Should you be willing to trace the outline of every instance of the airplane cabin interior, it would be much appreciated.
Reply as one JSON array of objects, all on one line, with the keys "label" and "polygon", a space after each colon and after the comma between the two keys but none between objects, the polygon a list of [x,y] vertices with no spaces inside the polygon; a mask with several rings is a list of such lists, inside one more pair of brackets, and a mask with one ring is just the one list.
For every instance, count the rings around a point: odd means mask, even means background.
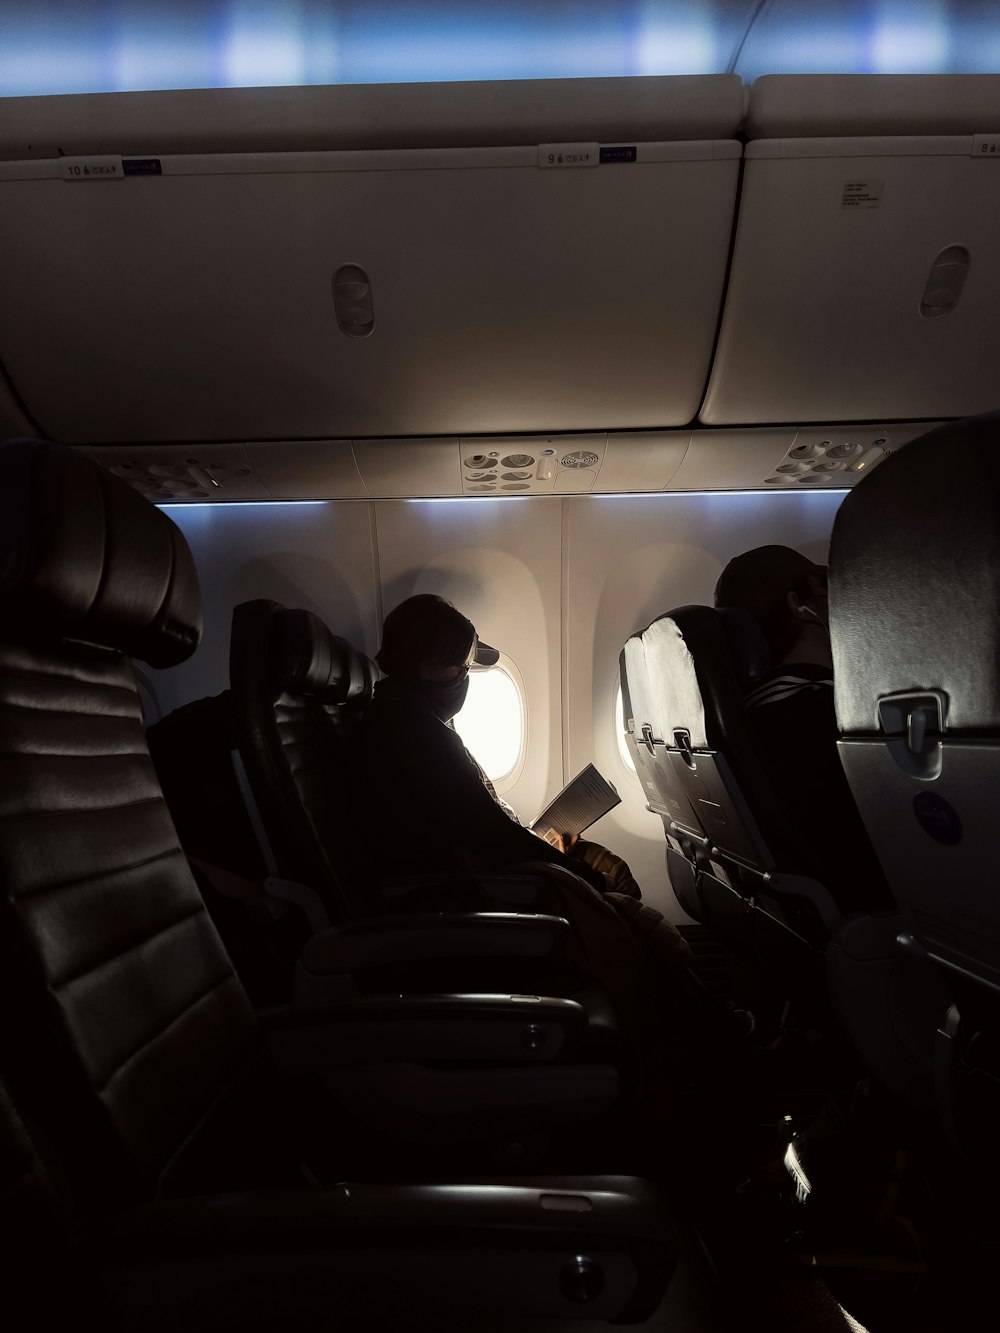
[{"label": "airplane cabin interior", "polygon": [[[997,1256],[1000,916],[994,880],[1000,728],[1000,12],[974,0],[654,0],[641,4],[193,0],[185,5],[5,1],[0,21],[0,1200],[7,1271],[0,1297],[6,1327],[141,1330],[450,1329],[572,1333],[609,1324],[710,1333],[745,1327],[851,1333],[990,1327]],[[466,638],[404,669],[390,647],[409,599]]]}]

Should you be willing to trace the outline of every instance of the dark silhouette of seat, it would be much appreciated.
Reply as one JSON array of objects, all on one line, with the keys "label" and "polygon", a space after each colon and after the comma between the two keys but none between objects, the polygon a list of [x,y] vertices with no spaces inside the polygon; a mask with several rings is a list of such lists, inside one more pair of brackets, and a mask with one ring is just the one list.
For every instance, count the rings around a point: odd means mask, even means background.
[{"label": "dark silhouette of seat", "polygon": [[[438,910],[449,907],[545,910],[550,898],[544,879],[516,872],[445,879],[440,876],[408,876],[380,883],[368,868],[365,846],[357,839],[359,804],[375,798],[361,783],[353,737],[380,673],[377,665],[331,631],[315,614],[259,599],[234,609],[230,653],[231,703],[233,724],[250,792],[273,857],[273,874],[316,888],[331,921],[417,907]],[[392,755],[385,756],[386,769],[391,779]]]},{"label": "dark silhouette of seat", "polygon": [[[129,657],[166,668],[191,654],[200,634],[200,597],[190,554],[176,526],[132,489],[71,449],[25,441],[0,446],[0,765],[0,995],[4,1016],[0,1069],[20,1116],[42,1137],[80,1216],[104,1221],[88,1228],[84,1251],[105,1269],[116,1302],[145,1305],[135,1327],[217,1327],[255,1315],[282,1327],[347,1302],[356,1276],[366,1299],[399,1301],[372,1276],[399,1272],[407,1305],[451,1284],[461,1300],[501,1302],[525,1313],[642,1317],[655,1305],[671,1265],[672,1244],[647,1190],[629,1181],[572,1181],[457,1190],[444,1186],[302,1187],[304,1158],[319,1181],[337,1181],[342,1144],[350,1140],[354,1163],[366,1161],[363,1127],[349,1128],[352,1087],[366,1069],[413,1059],[432,1088],[436,1067],[496,1071],[483,1087],[502,1102],[505,1068],[515,1074],[506,1113],[537,1124],[531,1074],[554,1075],[543,1101],[561,1123],[597,1085],[565,1060],[585,1034],[585,1018],[572,1002],[450,996],[364,1000],[311,1012],[275,1011],[261,1025],[247,1001],[185,863],[147,751]],[[283,1068],[325,1077],[327,1091],[293,1093],[274,1073],[272,1055]],[[453,1236],[482,1227],[454,1280]],[[503,1289],[493,1290],[490,1251],[509,1246]],[[564,1194],[573,1214],[547,1211],[545,1193]],[[479,1117],[495,1118],[499,1106],[480,1090]],[[421,1263],[406,1259],[420,1229]]]},{"label": "dark silhouette of seat", "polygon": [[[947,1022],[939,1017],[938,1084],[945,1116],[955,1130],[955,1065],[978,1069],[982,1087],[997,1083],[999,1061],[987,1053],[1000,1031],[1000,900],[996,892],[995,780],[1000,746],[1000,453],[1000,414],[994,413],[937,428],[887,459],[848,496],[837,515],[831,546],[831,625],[841,757],[868,831],[902,910],[901,946],[909,953],[925,954],[956,1004]],[[996,1096],[978,1102],[992,1108],[981,1124],[983,1131],[998,1109]]]},{"label": "dark silhouette of seat", "polygon": [[631,709],[625,716],[637,765],[663,819],[668,843],[668,869],[681,887],[684,905],[696,919],[713,926],[736,951],[751,955],[778,987],[793,991],[822,981],[824,944],[841,916],[829,894],[815,876],[814,859],[801,832],[792,825],[757,758],[743,697],[749,682],[767,666],[766,646],[753,620],[743,612],[688,605],[660,617],[626,643],[621,664]]},{"label": "dark silhouette of seat", "polygon": [[280,874],[319,890],[331,921],[369,915],[380,909],[371,892],[365,893],[363,868],[352,835],[352,775],[349,760],[349,736],[371,691],[377,669],[345,640],[332,634],[318,617],[304,610],[290,610],[273,601],[257,600],[240,604],[233,612],[230,652],[230,672],[233,723],[247,778]]},{"label": "dark silhouette of seat", "polygon": [[627,642],[620,661],[630,743],[653,810],[661,815],[667,840],[667,867],[684,909],[714,929],[736,954],[753,963],[749,994],[766,1015],[789,999],[806,1002],[801,1017],[843,1030],[868,1069],[895,1092],[922,1109],[934,1104],[932,1037],[942,1006],[942,989],[895,943],[903,922],[889,910],[843,913],[822,882],[822,857],[809,843],[809,830],[795,826],[757,757],[744,698],[749,687],[769,666],[768,650],[756,622],[742,610],[688,606],[661,617]]}]

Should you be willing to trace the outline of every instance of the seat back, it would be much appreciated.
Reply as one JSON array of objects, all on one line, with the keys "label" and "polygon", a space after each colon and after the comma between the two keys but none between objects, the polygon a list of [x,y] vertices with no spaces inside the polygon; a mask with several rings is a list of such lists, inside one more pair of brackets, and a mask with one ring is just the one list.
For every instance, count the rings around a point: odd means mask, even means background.
[{"label": "seat back", "polygon": [[757,759],[743,697],[748,685],[768,667],[767,650],[756,624],[743,612],[688,605],[661,616],[625,646],[632,661],[629,683],[641,672],[646,682],[638,701],[632,693],[632,726],[637,736],[652,735],[656,780],[672,813],[671,833],[694,832],[696,893],[701,919],[714,926],[738,952],[749,953],[787,982],[797,985],[815,974],[818,950],[837,916],[831,899],[812,877],[810,856]]},{"label": "seat back", "polygon": [[18,1104],[64,1157],[78,1185],[105,1200],[126,1189],[150,1192],[180,1171],[185,1146],[253,1062],[252,1014],[185,863],[147,751],[130,656],[161,668],[180,662],[194,652],[201,630],[200,594],[189,551],[176,525],[128,486],[70,448],[21,440],[0,446],[0,1000],[4,1010],[3,1068]]},{"label": "seat back", "polygon": [[378,668],[308,610],[291,610],[273,601],[255,600],[234,608],[230,652],[231,704],[234,730],[246,776],[280,876],[311,886],[321,894],[332,921],[370,912],[359,887],[363,879],[363,858],[354,841],[353,801],[355,784],[349,739],[371,694]]},{"label": "seat back", "polygon": [[[831,627],[842,760],[873,843],[913,933],[946,969],[1000,991],[1000,899],[995,888],[997,847],[995,781],[1000,755],[1000,414],[996,413],[936,429],[886,460],[841,507],[834,528],[831,552]],[[929,470],[930,457],[947,458],[947,466]]]},{"label": "seat back", "polygon": [[709,916],[700,891],[699,861],[708,847],[708,839],[683,785],[674,770],[665,738],[673,735],[667,720],[669,682],[657,680],[648,668],[644,634],[631,635],[620,654],[619,663],[626,740],[646,796],[647,808],[661,817],[667,846],[665,856],[669,881],[680,906],[694,920],[707,923]]}]

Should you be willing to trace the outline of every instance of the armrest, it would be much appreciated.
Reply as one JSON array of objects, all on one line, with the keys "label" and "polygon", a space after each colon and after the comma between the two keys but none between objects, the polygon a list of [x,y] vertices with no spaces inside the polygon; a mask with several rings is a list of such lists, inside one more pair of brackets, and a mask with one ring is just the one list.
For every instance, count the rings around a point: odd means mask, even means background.
[{"label": "armrest", "polygon": [[807,877],[778,873],[766,877],[770,890],[802,899],[810,904],[828,935],[833,935],[844,916],[827,888],[817,881]]},{"label": "armrest", "polygon": [[266,896],[277,901],[290,903],[300,909],[305,917],[311,932],[316,935],[330,926],[330,916],[322,897],[316,889],[298,882],[285,879],[271,874],[263,883],[263,891]]},{"label": "armrest", "polygon": [[372,1315],[394,1314],[453,1328],[477,1326],[486,1310],[504,1315],[629,1323],[647,1319],[661,1302],[676,1267],[677,1237],[662,1200],[646,1182],[626,1177],[515,1179],[462,1185],[377,1185],[348,1183],[321,1189],[279,1191],[167,1201],[141,1208],[113,1225],[88,1228],[88,1250],[105,1270],[106,1283],[135,1330],[218,1329],[277,1317],[281,1328],[293,1329],[319,1315],[331,1326],[371,1327]]},{"label": "armrest", "polygon": [[264,1040],[278,1068],[285,1074],[316,1072],[353,1065],[435,1061],[528,1064],[567,1059],[580,1049],[586,1039],[588,1022],[585,1010],[573,1001],[559,998],[498,995],[421,995],[361,998],[307,1010],[286,1006],[261,1015]]},{"label": "armrest", "polygon": [[569,937],[569,923],[561,917],[498,912],[494,913],[424,913],[383,917],[345,923],[328,929],[308,942],[299,959],[299,967],[310,978],[361,971],[365,968],[417,961],[462,958],[515,958],[550,959],[562,952]]},{"label": "armrest", "polygon": [[384,901],[399,904],[405,907],[407,898],[417,894],[425,896],[437,889],[465,891],[482,900],[483,904],[545,912],[552,906],[553,892],[543,875],[512,870],[508,872],[481,873],[462,877],[453,877],[429,875],[382,881],[378,886],[378,892]]}]

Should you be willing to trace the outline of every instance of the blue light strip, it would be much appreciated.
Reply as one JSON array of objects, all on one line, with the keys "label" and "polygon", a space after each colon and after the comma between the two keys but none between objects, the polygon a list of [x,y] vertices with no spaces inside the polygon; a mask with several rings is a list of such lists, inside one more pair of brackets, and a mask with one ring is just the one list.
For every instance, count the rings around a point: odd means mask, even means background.
[{"label": "blue light strip", "polygon": [[806,488],[790,486],[755,490],[727,490],[723,489],[703,490],[599,493],[579,492],[552,493],[527,495],[476,495],[445,497],[408,498],[403,501],[409,504],[436,504],[477,503],[501,501],[523,501],[543,498],[609,500],[643,499],[673,497],[745,496],[759,498],[765,496],[790,495],[848,495],[852,488]]},{"label": "blue light strip", "polygon": [[231,509],[241,507],[266,507],[271,508],[286,507],[314,506],[328,504],[329,500],[265,500],[243,501],[218,501],[167,502],[156,503],[156,507],[163,509]]},{"label": "blue light strip", "polygon": [[[553,495],[489,495],[409,498],[401,497],[369,497],[361,502],[420,504],[475,504],[535,500],[542,498],[610,500],[728,496],[741,496],[757,498],[782,495],[847,496],[852,488],[832,488],[810,489],[789,487],[780,489],[738,490],[705,490],[603,493],[593,494],[584,492]],[[162,502],[155,505],[161,509],[228,509],[252,507],[281,508],[325,505],[341,502],[334,498],[318,500],[283,500]],[[343,503],[357,503],[357,498],[343,497]]]},{"label": "blue light strip", "polygon": [[596,494],[588,498],[597,499],[660,498],[667,496],[678,498],[689,497],[731,496],[763,497],[794,494],[799,495],[837,495],[844,496],[850,493],[853,488],[805,488],[792,486],[780,487],[771,487],[753,490],[737,489],[689,490],[678,490],[651,492],[629,492]]}]

